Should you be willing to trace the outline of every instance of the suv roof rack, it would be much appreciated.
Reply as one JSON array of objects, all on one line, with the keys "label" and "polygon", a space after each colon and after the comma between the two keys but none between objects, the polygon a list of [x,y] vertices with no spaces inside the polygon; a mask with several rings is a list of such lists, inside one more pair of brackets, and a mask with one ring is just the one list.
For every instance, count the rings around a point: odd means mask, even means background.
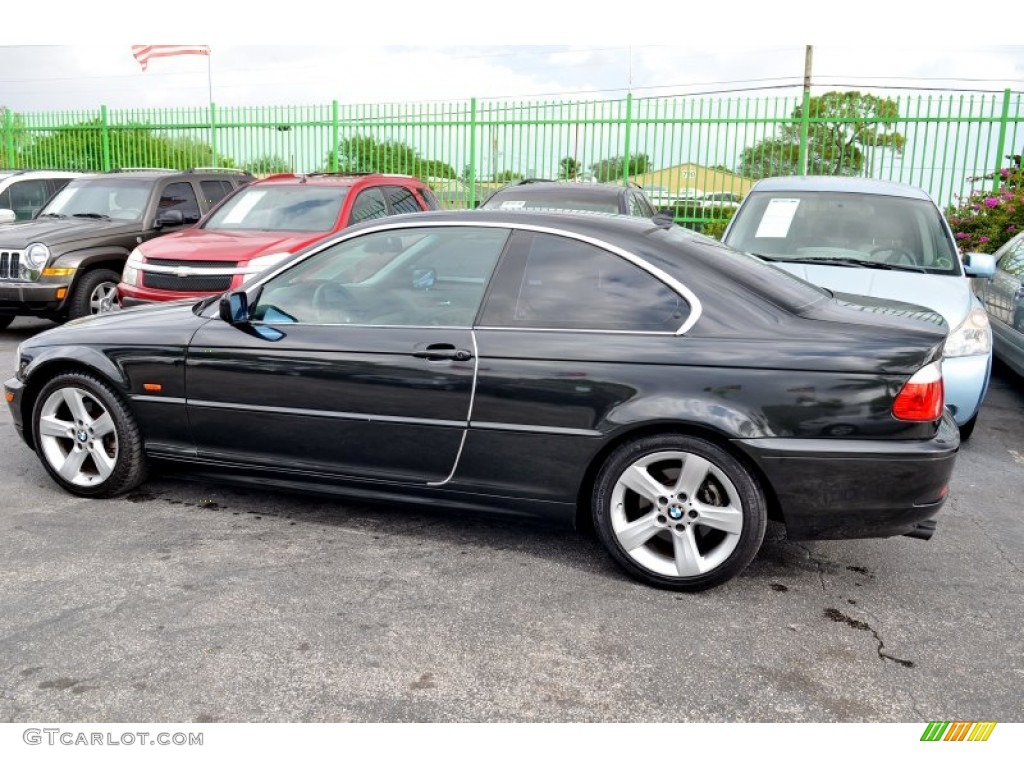
[{"label": "suv roof rack", "polygon": [[156,172],[161,172],[174,173],[181,172],[176,169],[153,167],[124,167],[122,168],[115,168],[111,169],[110,173],[119,173]]},{"label": "suv roof rack", "polygon": [[187,169],[186,173],[203,172],[227,172],[240,174],[248,176],[252,175],[250,172],[244,169],[223,167],[195,167]]}]

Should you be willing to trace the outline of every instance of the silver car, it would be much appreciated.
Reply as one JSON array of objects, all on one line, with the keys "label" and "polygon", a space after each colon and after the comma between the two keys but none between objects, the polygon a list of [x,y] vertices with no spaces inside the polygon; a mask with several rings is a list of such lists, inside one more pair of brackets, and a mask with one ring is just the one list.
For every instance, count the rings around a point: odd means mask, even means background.
[{"label": "silver car", "polygon": [[996,261],[995,274],[987,279],[977,278],[973,281],[976,294],[984,304],[989,316],[992,328],[995,355],[1018,374],[1024,377],[1024,231],[1003,245],[994,255]]},{"label": "silver car", "polygon": [[949,329],[944,351],[943,370],[946,403],[960,429],[962,440],[970,437],[989,384],[992,360],[992,333],[984,307],[973,293],[968,277],[985,278],[994,274],[994,260],[989,254],[968,254],[962,260],[947,222],[927,192],[909,185],[860,177],[772,177],[757,181],[738,209],[722,238],[727,245],[753,254],[811,282],[835,292],[901,301],[928,308],[942,315]]}]

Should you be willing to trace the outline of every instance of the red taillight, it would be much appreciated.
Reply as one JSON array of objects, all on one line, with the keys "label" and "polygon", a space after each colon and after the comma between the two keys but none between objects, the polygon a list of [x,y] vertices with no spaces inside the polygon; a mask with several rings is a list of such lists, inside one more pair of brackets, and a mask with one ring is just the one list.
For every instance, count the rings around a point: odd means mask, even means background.
[{"label": "red taillight", "polygon": [[941,417],[944,404],[944,390],[940,363],[936,362],[926,366],[917,372],[903,387],[895,399],[892,408],[892,413],[895,418],[910,421],[934,421]]}]

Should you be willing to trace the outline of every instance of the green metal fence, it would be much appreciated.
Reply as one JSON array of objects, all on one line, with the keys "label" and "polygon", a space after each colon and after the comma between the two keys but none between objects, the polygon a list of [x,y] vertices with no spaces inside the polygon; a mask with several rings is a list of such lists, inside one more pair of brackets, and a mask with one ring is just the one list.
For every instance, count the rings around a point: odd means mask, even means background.
[{"label": "green metal fence", "polygon": [[[412,173],[428,180],[447,206],[471,206],[493,188],[516,177],[632,181],[644,187],[659,206],[673,206],[680,220],[697,225],[727,215],[731,199],[741,199],[757,176],[810,172],[839,173],[901,181],[924,188],[944,207],[985,183],[1024,146],[1022,93],[1007,91],[1000,93],[948,93],[875,100],[876,109],[863,108],[873,97],[822,111],[815,100],[800,97],[650,98],[580,101],[500,101],[479,99],[447,103],[251,107],[80,111],[20,114],[4,109],[0,126],[0,167],[60,168],[98,171],[129,167],[244,166],[255,173],[331,171]],[[727,198],[718,206],[701,199],[711,194]]]}]

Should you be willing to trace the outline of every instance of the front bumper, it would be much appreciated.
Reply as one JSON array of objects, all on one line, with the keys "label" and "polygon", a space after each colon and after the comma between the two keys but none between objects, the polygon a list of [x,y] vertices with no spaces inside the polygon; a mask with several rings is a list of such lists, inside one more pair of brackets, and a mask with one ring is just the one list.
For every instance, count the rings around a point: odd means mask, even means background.
[{"label": "front bumper", "polygon": [[57,311],[64,303],[70,286],[68,282],[57,283],[45,282],[41,283],[0,281],[0,313],[20,315],[44,315]]},{"label": "front bumper", "polygon": [[943,358],[942,366],[946,405],[952,413],[957,424],[963,425],[975,415],[980,407],[985,396],[990,381],[992,358],[991,354]]},{"label": "front bumper", "polygon": [[168,291],[127,285],[123,283],[119,283],[117,291],[119,305],[125,308],[175,301],[188,300],[197,301],[212,295],[220,295],[224,291]]},{"label": "front bumper", "polygon": [[932,518],[945,502],[959,444],[959,430],[948,408],[933,439],[924,441],[767,438],[734,441],[763,471],[779,503],[789,539],[835,539],[889,537],[913,532],[919,522]]},{"label": "front bumper", "polygon": [[23,427],[22,412],[22,398],[24,390],[23,382],[16,378],[12,378],[4,382],[5,399],[10,409],[14,425],[20,437],[27,442]]}]

